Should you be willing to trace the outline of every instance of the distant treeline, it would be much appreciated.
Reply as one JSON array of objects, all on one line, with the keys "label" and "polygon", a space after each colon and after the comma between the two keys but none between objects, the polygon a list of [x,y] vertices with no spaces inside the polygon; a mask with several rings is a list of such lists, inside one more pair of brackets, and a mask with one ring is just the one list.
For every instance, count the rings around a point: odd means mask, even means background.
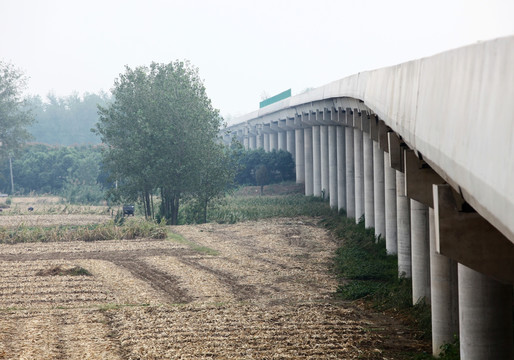
[{"label": "distant treeline", "polygon": [[74,145],[97,144],[101,142],[99,137],[90,131],[98,121],[98,105],[104,106],[110,99],[107,94],[99,94],[87,93],[82,96],[75,94],[65,97],[57,97],[50,93],[44,102],[40,97],[34,97],[29,100],[29,106],[35,119],[35,123],[27,129],[33,136],[35,142],[56,145]]},{"label": "distant treeline", "polygon": [[[12,158],[12,165],[15,193],[25,195],[30,193],[45,194],[52,194],[64,196],[69,202],[92,203],[97,203],[103,200],[103,188],[106,184],[106,176],[101,170],[101,146],[55,146],[40,144],[33,144],[25,147],[19,154]],[[0,162],[0,192],[11,194],[11,184],[9,159]]]}]

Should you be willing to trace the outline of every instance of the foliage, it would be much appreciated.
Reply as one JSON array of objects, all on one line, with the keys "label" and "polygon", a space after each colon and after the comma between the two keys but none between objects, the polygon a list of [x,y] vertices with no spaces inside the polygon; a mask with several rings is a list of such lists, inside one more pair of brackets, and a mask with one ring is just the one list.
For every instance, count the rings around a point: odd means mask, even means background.
[{"label": "foliage", "polygon": [[283,150],[266,152],[262,148],[255,150],[244,150],[241,148],[235,148],[234,155],[238,164],[237,168],[238,170],[235,177],[235,183],[242,185],[257,185],[256,172],[259,166],[265,165],[269,172],[269,181],[272,183],[276,183],[295,179],[295,165],[292,156],[289,152]]},{"label": "foliage", "polygon": [[229,148],[219,144],[212,144],[212,149],[206,153],[204,157],[200,159],[201,164],[199,171],[200,181],[199,186],[192,191],[192,200],[194,204],[193,208],[195,209],[193,214],[196,223],[203,223],[207,222],[207,211],[209,203],[213,200],[225,195],[225,191],[228,185],[232,183],[235,172],[235,164]]},{"label": "foliage", "polygon": [[[102,187],[109,185],[100,183],[101,153],[99,147],[88,146],[76,147],[61,147],[36,144],[25,147],[12,161],[15,186],[16,192],[20,194],[28,194],[32,192],[41,193],[49,193],[63,196],[70,202],[76,203],[95,204],[103,200],[103,194]],[[10,192],[9,161],[3,161],[0,165],[0,191]]]},{"label": "foliage", "polygon": [[0,158],[6,158],[17,152],[25,142],[30,139],[30,134],[25,128],[33,123],[33,117],[27,105],[27,101],[22,98],[22,91],[25,86],[26,80],[22,72],[21,72],[12,65],[0,61],[0,154]]},{"label": "foliage", "polygon": [[296,194],[287,196],[268,196],[264,197],[258,196],[227,196],[224,200],[213,205],[207,220],[210,222],[225,223],[234,223],[242,221],[255,220],[266,218],[277,217],[314,216],[326,216],[332,212],[327,203],[318,198],[305,196]]},{"label": "foliage", "polygon": [[260,188],[260,193],[262,196],[264,186],[268,184],[270,179],[270,177],[268,169],[266,165],[260,164],[255,170],[255,174],[256,184],[261,187]]},{"label": "foliage", "polygon": [[32,97],[29,102],[35,116],[36,121],[29,129],[36,142],[57,145],[72,145],[99,144],[101,139],[89,130],[94,127],[98,120],[98,105],[104,106],[111,101],[106,93],[97,94],[91,93],[86,93],[81,97],[76,93],[69,96],[60,98],[50,93],[44,101],[39,97]]},{"label": "foliage", "polygon": [[125,73],[115,80],[113,91],[114,101],[106,107],[99,107],[100,119],[95,131],[109,148],[102,154],[105,167],[111,175],[111,180],[118,180],[119,187],[112,195],[121,200],[133,201],[138,199],[143,202],[146,217],[154,217],[155,211],[153,200],[154,192],[160,195],[159,215],[172,224],[177,223],[180,200],[186,195],[198,194],[198,190],[212,173],[202,170],[207,156],[218,153],[215,145],[221,121],[218,111],[213,108],[198,73],[198,69],[185,62],[176,61],[168,64],[152,63],[149,67],[141,66],[134,69],[127,67]]}]

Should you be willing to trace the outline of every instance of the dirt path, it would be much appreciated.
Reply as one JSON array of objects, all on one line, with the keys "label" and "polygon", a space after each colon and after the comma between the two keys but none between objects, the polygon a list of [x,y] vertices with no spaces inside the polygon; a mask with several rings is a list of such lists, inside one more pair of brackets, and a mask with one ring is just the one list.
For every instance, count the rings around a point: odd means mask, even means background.
[{"label": "dirt path", "polygon": [[[279,219],[230,225],[210,224],[172,228],[188,241],[151,240],[0,245],[0,359],[200,359],[204,358],[237,359],[305,358],[320,359],[386,359],[399,350],[411,347],[415,350],[425,346],[409,339],[409,332],[387,317],[367,314],[350,304],[337,301],[332,296],[337,287],[337,279],[328,271],[336,245],[325,231],[317,227],[313,219]],[[91,275],[69,275],[77,266],[87,270]]]}]

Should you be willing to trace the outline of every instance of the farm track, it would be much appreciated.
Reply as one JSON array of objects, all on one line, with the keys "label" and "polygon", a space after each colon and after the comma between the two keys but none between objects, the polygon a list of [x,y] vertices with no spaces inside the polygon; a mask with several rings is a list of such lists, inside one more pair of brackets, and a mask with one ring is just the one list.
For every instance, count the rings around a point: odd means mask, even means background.
[{"label": "farm track", "polygon": [[[231,225],[215,225],[183,226],[172,228],[190,242],[217,251],[215,255],[167,240],[144,240],[0,245],[0,359],[201,359],[205,358],[238,359],[304,358],[317,359],[386,359],[399,350],[427,350],[426,345],[413,340],[412,334],[387,316],[365,313],[354,305],[337,301],[332,295],[337,287],[337,280],[328,270],[336,245],[327,232],[317,227],[313,219],[278,219]],[[56,269],[65,270],[80,267],[90,272],[90,276],[53,275]]]}]

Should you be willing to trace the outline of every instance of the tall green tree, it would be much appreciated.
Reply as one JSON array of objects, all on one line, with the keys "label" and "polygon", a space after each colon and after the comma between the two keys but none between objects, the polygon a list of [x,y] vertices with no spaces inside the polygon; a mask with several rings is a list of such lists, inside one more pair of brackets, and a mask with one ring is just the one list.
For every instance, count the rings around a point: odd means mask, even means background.
[{"label": "tall green tree", "polygon": [[11,64],[0,61],[0,153],[0,157],[5,158],[11,155],[20,149],[23,144],[31,138],[31,137],[26,127],[33,123],[33,117],[27,105],[27,101],[22,97],[22,93],[26,85],[26,79],[23,73]]},{"label": "tall green tree", "polygon": [[203,160],[213,148],[221,122],[219,112],[213,108],[197,69],[188,62],[176,61],[166,64],[152,63],[149,67],[141,66],[134,69],[126,67],[125,71],[115,82],[112,95],[114,100],[109,106],[99,108],[100,118],[96,131],[108,147],[103,156],[103,163],[113,178],[119,181],[119,190],[128,198],[138,198],[142,200],[147,216],[154,216],[153,194],[159,194],[161,199],[160,214],[171,224],[177,223],[180,200],[185,194],[192,194],[202,183],[202,171]]}]

